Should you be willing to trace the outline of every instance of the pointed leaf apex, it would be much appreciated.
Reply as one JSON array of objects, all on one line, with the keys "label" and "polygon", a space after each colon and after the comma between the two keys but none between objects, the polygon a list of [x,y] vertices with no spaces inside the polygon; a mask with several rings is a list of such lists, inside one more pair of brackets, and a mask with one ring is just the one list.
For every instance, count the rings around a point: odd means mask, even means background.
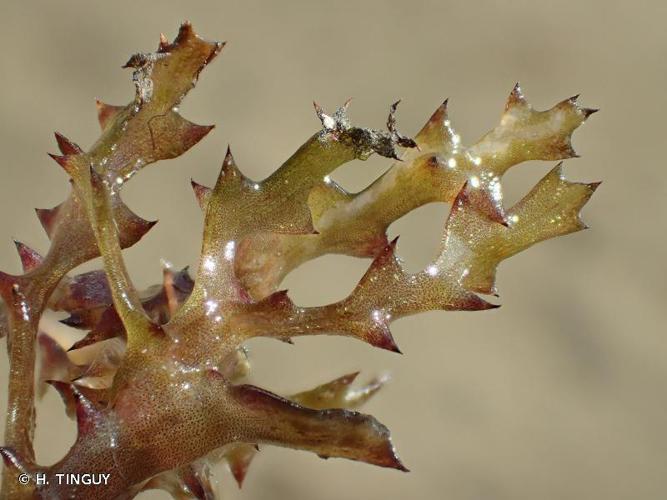
[{"label": "pointed leaf apex", "polygon": [[400,237],[400,235],[397,235],[396,237],[392,239],[388,246],[391,250],[391,252],[394,252],[395,250]]},{"label": "pointed leaf apex", "polygon": [[237,445],[226,453],[225,457],[230,471],[236,481],[239,488],[241,489],[251,463],[259,448],[257,444],[244,443]]},{"label": "pointed leaf apex", "polygon": [[159,39],[158,50],[160,52],[162,52],[166,50],[169,46],[170,45],[168,40],[164,33],[160,33]]},{"label": "pointed leaf apex", "polygon": [[436,110],[431,117],[429,121],[430,123],[437,124],[441,126],[444,125],[444,121],[448,119],[448,104],[449,98],[446,98]]},{"label": "pointed leaf apex", "polygon": [[446,154],[457,148],[458,144],[454,138],[456,135],[451,125],[448,115],[448,111],[449,97],[439,105],[419,132],[415,138],[419,148],[424,147],[428,150],[436,151],[441,153]]},{"label": "pointed leaf apex", "polygon": [[466,311],[479,311],[496,309],[501,307],[501,304],[495,304],[487,301],[483,299],[479,296],[475,294],[472,294],[459,305],[459,310]]},{"label": "pointed leaf apex", "polygon": [[200,125],[188,122],[186,122],[188,126],[184,128],[181,139],[184,145],[186,150],[195,145],[207,135],[215,128],[215,124],[207,125]]},{"label": "pointed leaf apex", "polygon": [[601,185],[602,181],[597,181],[595,182],[589,183],[587,184],[589,188],[593,192],[595,192],[600,185]]},{"label": "pointed leaf apex", "polygon": [[73,176],[75,170],[74,166],[71,161],[72,155],[57,155],[50,153],[47,154],[55,161],[65,170],[68,175]]},{"label": "pointed leaf apex", "polygon": [[237,483],[239,489],[241,489],[243,485],[244,480],[247,474],[247,468],[239,465],[230,463],[229,466],[232,474],[234,478]]},{"label": "pointed leaf apex", "polygon": [[455,206],[459,207],[463,203],[470,205],[476,210],[492,221],[508,227],[505,211],[501,200],[493,190],[497,189],[494,184],[488,183],[480,183],[479,178],[473,176],[470,180],[465,183],[455,201]]},{"label": "pointed leaf apex", "polygon": [[226,170],[235,170],[236,168],[236,164],[230,147],[228,144],[225,156],[223,162],[223,169]]},{"label": "pointed leaf apex", "polygon": [[98,121],[103,131],[109,123],[113,122],[118,113],[124,109],[124,106],[120,106],[110,105],[105,103],[98,99],[96,99],[96,104],[98,119]]},{"label": "pointed leaf apex", "polygon": [[581,108],[581,111],[584,116],[584,119],[586,119],[592,115],[593,114],[598,112],[599,110],[600,109],[592,108]]},{"label": "pointed leaf apex", "polygon": [[202,210],[204,210],[209,197],[212,190],[208,187],[198,183],[191,178],[191,185],[199,205]]},{"label": "pointed leaf apex", "polygon": [[[317,102],[313,101],[314,108],[317,116],[321,122],[324,130],[329,131],[335,130],[339,125],[338,121],[337,121],[335,116],[331,116],[325,113],[323,109]],[[342,115],[344,112],[344,110],[337,114]]]},{"label": "pointed leaf apex", "polygon": [[179,30],[178,37],[184,36],[189,34],[193,34],[193,29],[192,24],[190,20],[184,20],[182,24],[180,25]]},{"label": "pointed leaf apex", "polygon": [[360,371],[355,371],[340,377],[335,381],[347,386],[353,383],[356,379],[360,373]]},{"label": "pointed leaf apex", "polygon": [[[72,314],[69,317],[59,320],[60,323],[74,328],[79,328],[82,324],[82,320],[81,316]],[[68,349],[68,352],[75,349],[74,345]]]},{"label": "pointed leaf apex", "polygon": [[524,107],[528,105],[528,104],[524,96],[519,81],[514,86],[506,102],[505,111],[508,111],[513,108],[518,107]]},{"label": "pointed leaf apex", "polygon": [[431,117],[430,121],[436,123],[440,123],[445,120],[448,116],[448,112],[449,98],[446,98],[436,110]]},{"label": "pointed leaf apex", "polygon": [[56,131],[54,134],[59,148],[62,154],[67,155],[74,155],[79,154],[83,152],[79,146],[68,139],[63,135]]},{"label": "pointed leaf apex", "polygon": [[160,221],[156,219],[157,220],[148,221],[144,221],[145,223],[146,228],[144,233],[142,235],[146,233]]},{"label": "pointed leaf apex", "polygon": [[47,234],[49,238],[51,238],[57,218],[60,205],[49,209],[36,208],[35,211],[40,222],[42,226]]},{"label": "pointed leaf apex", "polygon": [[21,242],[16,240],[14,240],[19,256],[21,260],[23,269],[26,273],[34,269],[40,265],[43,261],[43,257],[37,252]]},{"label": "pointed leaf apex", "polygon": [[397,457],[396,460],[396,465],[394,468],[402,472],[406,472],[407,473],[411,471],[403,464],[401,460]]},{"label": "pointed leaf apex", "polygon": [[372,345],[379,348],[398,354],[403,354],[402,352],[396,343],[389,329],[390,328],[386,328],[386,333],[376,341],[372,342]]},{"label": "pointed leaf apex", "polygon": [[[160,220],[156,220],[148,221],[140,217],[135,214],[132,214],[132,223],[133,227],[125,233],[121,234],[121,237],[131,237],[134,242],[138,241],[150,231]],[[124,240],[120,241],[125,246]]]}]

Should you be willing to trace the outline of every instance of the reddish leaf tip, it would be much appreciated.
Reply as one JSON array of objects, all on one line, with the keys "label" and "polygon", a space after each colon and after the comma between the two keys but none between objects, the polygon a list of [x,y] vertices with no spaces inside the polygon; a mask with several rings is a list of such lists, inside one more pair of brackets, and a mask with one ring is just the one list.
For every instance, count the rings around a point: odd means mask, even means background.
[{"label": "reddish leaf tip", "polygon": [[113,120],[120,111],[125,108],[122,106],[118,106],[107,104],[96,98],[96,105],[98,120],[101,128],[105,129],[108,124],[113,121]]},{"label": "reddish leaf tip", "polygon": [[596,113],[600,110],[596,108],[582,108],[581,111],[583,113],[584,117],[584,119],[586,119],[592,115]]},{"label": "reddish leaf tip", "polygon": [[517,82],[514,86],[506,102],[505,111],[507,111],[514,107],[519,106],[523,106],[527,105],[524,95],[519,82]]},{"label": "reddish leaf tip", "polygon": [[411,471],[397,458],[397,462],[394,468],[402,472],[403,472],[407,473]]},{"label": "reddish leaf tip", "polygon": [[400,237],[400,235],[398,235],[392,239],[389,243],[388,246],[391,250],[392,252],[395,250]]},{"label": "reddish leaf tip", "polygon": [[226,151],[222,166],[222,170],[226,172],[235,170],[236,164],[230,147],[228,144]]},{"label": "reddish leaf tip", "polygon": [[496,309],[502,306],[500,304],[495,304],[487,301],[478,295],[474,293],[469,293],[457,304],[455,310],[466,311],[479,311]]},{"label": "reddish leaf tip", "polygon": [[40,265],[43,261],[43,257],[37,252],[23,243],[17,240],[14,240],[15,245],[21,261],[24,272],[28,272],[34,269]]},{"label": "reddish leaf tip", "polygon": [[208,187],[198,183],[191,178],[191,186],[199,205],[202,210],[205,208],[206,200],[211,191],[212,190]]},{"label": "reddish leaf tip", "polygon": [[587,184],[589,188],[590,188],[592,192],[595,192],[597,189],[602,183],[602,181],[595,181],[597,182],[592,182]]},{"label": "reddish leaf tip", "polygon": [[59,149],[63,155],[74,155],[79,154],[83,152],[81,148],[76,144],[68,139],[63,135],[56,131],[54,133]]},{"label": "reddish leaf tip", "polygon": [[48,153],[48,155],[62,167],[70,176],[74,173],[73,166],[70,161],[71,155],[59,155]]},{"label": "reddish leaf tip", "polygon": [[36,208],[35,211],[40,223],[44,229],[47,234],[49,238],[51,238],[56,220],[58,215],[59,205],[50,209]]},{"label": "reddish leaf tip", "polygon": [[389,329],[387,327],[384,334],[375,339],[371,342],[373,346],[398,354],[403,354],[396,343]]},{"label": "reddish leaf tip", "polygon": [[360,373],[360,371],[356,371],[339,377],[338,381],[345,385],[349,385],[354,382]]}]

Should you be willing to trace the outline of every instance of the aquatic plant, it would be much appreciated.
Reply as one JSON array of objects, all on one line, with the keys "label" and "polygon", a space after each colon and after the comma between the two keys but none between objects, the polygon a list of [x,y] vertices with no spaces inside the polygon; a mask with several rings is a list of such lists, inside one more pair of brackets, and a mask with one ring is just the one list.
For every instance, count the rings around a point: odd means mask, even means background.
[{"label": "aquatic plant", "polygon": [[[213,498],[209,472],[211,462],[225,460],[240,484],[259,444],[269,444],[311,451],[322,457],[341,457],[406,471],[393,447],[388,429],[375,418],[354,410],[382,387],[382,378],[355,388],[355,372],[308,391],[284,397],[241,382],[250,368],[243,343],[259,335],[287,341],[296,336],[325,334],[347,336],[390,351],[399,351],[388,326],[395,319],[428,310],[489,310],[498,306],[479,295],[495,295],[495,272],[501,261],[543,240],[584,229],[579,213],[598,185],[566,181],[558,164],[522,199],[509,209],[502,204],[501,177],[512,166],[528,160],[552,161],[575,157],[570,135],[596,110],[579,107],[576,95],[543,112],[532,109],[517,84],[511,92],[499,124],[472,146],[464,146],[450,123],[445,100],[413,139],[397,131],[396,104],[391,106],[386,131],[356,127],[347,119],[348,102],[331,115],[314,105],[323,126],[267,179],[258,182],[245,178],[228,149],[214,188],[192,183],[205,220],[199,267],[194,276],[165,267],[163,284],[140,294],[132,284],[121,251],[139,241],[154,224],[135,215],[119,197],[123,186],[146,165],[184,154],[214,127],[194,124],[181,117],[177,108],[204,69],[221,51],[225,44],[202,40],[186,22],[171,44],[162,35],[157,52],[132,56],[125,66],[132,70],[137,95],[126,107],[96,103],[102,134],[87,152],[60,134],[55,135],[61,155],[51,155],[72,181],[68,199],[52,209],[36,210],[51,243],[44,257],[22,243],[16,243],[25,274],[0,274],[0,293],[4,302],[0,326],[7,336],[9,353],[9,397],[5,437],[3,493],[6,498],[129,498],[146,488],[164,488],[178,498]],[[347,299],[319,307],[299,307],[280,286],[282,279],[300,264],[330,252],[372,259],[371,265]],[[452,203],[436,257],[422,272],[407,273],[385,233],[391,223],[416,208],[431,202]],[[78,438],[63,459],[48,467],[37,465],[33,448],[36,344],[42,348],[43,359],[38,386],[41,392],[48,383],[62,395],[67,412],[77,420]],[[394,160],[388,171],[360,193],[348,193],[328,177],[339,165],[374,154]],[[38,327],[46,309],[68,312],[65,324],[87,331],[80,340],[65,348]],[[104,487],[54,480],[57,474],[105,474]],[[101,255],[105,269],[70,276],[75,267]],[[68,351],[87,348],[87,361],[74,363]]]}]

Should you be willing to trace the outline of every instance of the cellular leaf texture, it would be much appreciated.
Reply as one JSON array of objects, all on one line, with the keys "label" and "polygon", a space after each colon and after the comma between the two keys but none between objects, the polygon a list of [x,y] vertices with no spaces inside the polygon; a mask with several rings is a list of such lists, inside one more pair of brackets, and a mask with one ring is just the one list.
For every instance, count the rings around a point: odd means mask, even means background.
[{"label": "cellular leaf texture", "polygon": [[[309,451],[323,458],[338,457],[405,471],[385,424],[357,410],[385,384],[386,375],[357,384],[355,372],[308,390],[283,396],[246,383],[250,365],[245,343],[254,337],[269,337],[288,342],[301,335],[348,336],[389,351],[400,351],[389,327],[395,319],[431,310],[477,311],[497,308],[496,270],[502,261],[540,241],[585,229],[579,213],[598,185],[566,181],[560,162],[522,199],[512,207],[503,206],[501,178],[510,167],[529,160],[559,161],[577,156],[571,144],[571,134],[596,110],[582,107],[573,96],[544,111],[534,110],[517,84],[511,91],[498,125],[471,146],[464,146],[449,120],[447,100],[439,106],[413,139],[397,130],[397,102],[390,106],[385,130],[353,126],[348,117],[349,101],[331,114],[315,103],[315,113],[322,126],[289,158],[262,182],[247,178],[228,149],[214,187],[191,182],[205,221],[199,263],[194,273],[164,263],[162,283],[141,292],[132,285],[121,251],[137,242],[155,225],[133,213],[121,200],[122,187],[146,165],[182,155],[208,134],[212,127],[193,124],[178,113],[179,104],[196,83],[201,71],[219,54],[225,44],[201,39],[186,22],[172,43],[162,35],[156,52],[135,54],[127,61],[137,93],[125,107],[96,102],[101,135],[87,151],[59,133],[55,135],[59,153],[52,156],[71,182],[69,197],[54,208],[36,210],[51,243],[44,255],[17,241],[23,274],[0,273],[0,326],[9,343],[9,397],[5,438],[3,494],[5,498],[131,498],[146,489],[160,488],[179,498],[215,498],[211,467],[224,461],[240,487],[261,445],[273,445]],[[370,266],[347,298],[318,307],[301,307],[279,285],[288,273],[305,262],[331,252],[370,259]],[[386,232],[389,226],[404,215],[431,201],[451,204],[438,250],[427,267],[415,273],[407,272]],[[49,467],[36,464],[34,451],[35,395],[30,381],[36,379],[37,395],[56,389],[78,429],[76,442],[61,460]],[[384,157],[391,163],[386,172],[361,192],[350,194],[329,177],[339,166],[374,154]],[[83,331],[78,341],[66,346],[40,327],[40,319],[47,310],[67,313],[62,323]],[[109,481],[103,488],[37,481],[39,475],[109,473]],[[75,267],[101,255],[104,269],[72,275]],[[16,479],[21,473],[30,478],[25,485]]]}]

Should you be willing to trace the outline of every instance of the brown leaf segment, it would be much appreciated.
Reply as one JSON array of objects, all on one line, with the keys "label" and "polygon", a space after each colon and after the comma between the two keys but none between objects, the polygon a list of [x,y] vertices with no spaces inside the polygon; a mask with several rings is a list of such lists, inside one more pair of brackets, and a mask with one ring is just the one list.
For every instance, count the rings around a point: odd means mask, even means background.
[{"label": "brown leaf segment", "polygon": [[575,97],[563,101],[546,111],[536,111],[526,102],[518,83],[511,92],[499,125],[470,147],[465,147],[450,121],[447,100],[439,107],[414,139],[419,149],[410,149],[383,175],[364,190],[356,194],[348,193],[326,176],[309,192],[309,205],[317,235],[256,234],[239,244],[235,266],[239,278],[253,297],[262,298],[273,292],[287,273],[302,263],[327,253],[337,253],[365,257],[375,257],[387,245],[386,231],[390,224],[415,208],[431,202],[452,202],[466,182],[470,182],[470,196],[476,199],[476,204],[493,221],[507,223],[502,203],[501,177],[511,167],[527,160],[557,160],[577,156],[571,145],[571,135],[595,110],[579,107]]},{"label": "brown leaf segment", "polygon": [[[184,24],[173,44],[163,45],[156,55],[134,57],[131,65],[135,68],[136,96],[133,102],[123,107],[98,106],[103,133],[89,151],[85,152],[58,133],[56,139],[63,155],[53,157],[72,178],[75,186],[67,200],[52,209],[40,209],[36,212],[51,241],[49,250],[40,265],[20,277],[0,273],[0,291],[6,307],[3,313],[7,318],[10,365],[8,408],[4,442],[28,460],[33,460],[32,438],[34,430],[34,395],[30,385],[25,381],[34,379],[35,341],[39,319],[57,285],[69,270],[100,255],[86,212],[89,169],[91,164],[116,187],[111,194],[111,207],[122,247],[132,246],[154,225],[133,214],[121,201],[118,192],[123,183],[142,167],[159,159],[172,158],[184,152],[202,138],[210,128],[193,125],[179,117],[174,109],[193,86],[201,70],[222,49],[222,44],[206,42],[195,35],[189,24]],[[18,495],[21,489],[14,477],[3,480],[3,495]],[[147,91],[148,79],[153,90]]]},{"label": "brown leaf segment", "polygon": [[[102,135],[87,153],[59,133],[56,137],[62,156],[54,157],[72,179],[70,198],[54,209],[37,211],[52,244],[44,258],[21,243],[17,245],[26,275],[0,275],[0,290],[7,307],[11,361],[10,410],[5,447],[1,449],[6,466],[4,493],[12,498],[130,498],[146,489],[163,488],[177,498],[215,498],[209,465],[224,459],[240,486],[260,445],[269,444],[310,451],[324,458],[340,457],[404,471],[386,427],[373,417],[354,410],[381,388],[384,378],[354,389],[355,373],[285,398],[243,382],[249,368],[245,342],[258,335],[287,341],[296,336],[326,334],[349,336],[388,350],[399,351],[388,327],[395,319],[430,310],[483,310],[498,307],[477,295],[495,293],[495,274],[500,262],[538,242],[585,228],[578,214],[598,185],[566,182],[558,165],[515,205],[507,209],[502,205],[501,177],[508,168],[527,160],[556,160],[576,156],[569,141],[573,132],[592,112],[570,98],[543,112],[530,107],[517,85],[511,93],[499,125],[468,148],[452,128],[444,102],[413,140],[397,130],[396,103],[391,106],[385,131],[352,126],[347,115],[348,102],[331,115],[315,104],[322,127],[269,177],[256,182],[243,175],[229,149],[214,188],[192,184],[205,218],[200,260],[195,278],[165,266],[162,285],[141,294],[134,288],[121,252],[152,227],[124,206],[118,191],[144,165],[183,154],[212,128],[194,125],[178,115],[178,105],[223,44],[203,41],[186,22],[172,44],[161,37],[157,53],[133,55],[125,66],[132,68],[137,96],[125,107],[97,103]],[[70,313],[64,322],[88,333],[68,350],[44,333],[38,337],[42,351],[40,379],[60,392],[68,412],[77,419],[78,438],[64,458],[48,468],[35,464],[32,448],[33,393],[25,391],[25,379],[31,380],[38,320],[45,307]],[[277,288],[285,275],[303,262],[333,252],[374,259],[351,294],[337,303],[302,308]],[[388,242],[385,231],[392,222],[421,205],[436,201],[453,203],[438,252],[424,270],[408,274],[396,253],[396,240]],[[363,160],[373,153],[395,160],[387,172],[359,194],[346,193],[328,177],[338,167],[352,160]],[[14,479],[18,473],[82,473],[94,470],[112,474],[104,490],[55,483],[22,486]],[[100,255],[105,269],[68,277],[71,268]]]}]

